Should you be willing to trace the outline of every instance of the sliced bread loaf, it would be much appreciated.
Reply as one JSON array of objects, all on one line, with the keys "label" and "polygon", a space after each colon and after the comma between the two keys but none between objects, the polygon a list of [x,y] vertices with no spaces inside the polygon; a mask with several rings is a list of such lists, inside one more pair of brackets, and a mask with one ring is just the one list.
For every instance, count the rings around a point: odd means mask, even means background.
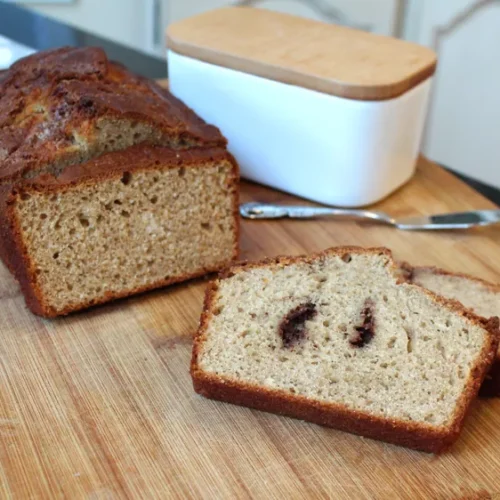
[{"label": "sliced bread loaf", "polygon": [[0,200],[0,255],[19,281],[28,305],[34,313],[45,316],[61,315],[96,304],[208,273],[227,265],[238,253],[238,168],[232,156],[224,149],[194,149],[178,152],[160,147],[134,146],[122,152],[109,153],[82,165],[69,167],[57,178],[47,175],[9,187],[3,185]]},{"label": "sliced bread loaf", "polygon": [[[412,267],[406,264],[402,268],[406,270],[408,277],[411,281],[447,298],[457,300],[476,314],[485,318],[500,317],[500,286],[488,282],[466,274],[458,273],[453,273],[433,267]],[[500,348],[497,353],[496,361],[485,379],[480,391],[481,396],[500,396]]]},{"label": "sliced bread loaf", "polygon": [[453,443],[458,436],[467,410],[495,356],[498,342],[498,321],[486,322],[463,308],[420,287],[398,280],[390,252],[385,249],[334,248],[310,257],[280,258],[259,263],[235,266],[212,283],[207,290],[204,309],[194,343],[191,370],[195,391],[207,397],[299,418],[369,437],[430,452],[440,452]]}]

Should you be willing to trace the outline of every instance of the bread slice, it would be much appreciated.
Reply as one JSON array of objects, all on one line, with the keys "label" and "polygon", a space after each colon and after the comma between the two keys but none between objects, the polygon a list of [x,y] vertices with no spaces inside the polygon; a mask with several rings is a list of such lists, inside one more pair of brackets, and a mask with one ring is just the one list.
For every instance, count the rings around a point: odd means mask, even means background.
[{"label": "bread slice", "polygon": [[66,314],[93,305],[208,273],[227,265],[238,253],[238,168],[232,156],[223,148],[176,151],[159,147],[135,146],[121,152],[109,153],[83,165],[69,167],[57,178],[46,176],[19,183],[11,188],[4,187],[0,205],[1,255],[20,283],[28,305],[34,313],[49,317]]},{"label": "bread slice", "polygon": [[207,124],[179,100],[154,82],[128,72],[123,66],[109,61],[102,49],[93,47],[79,48],[68,47],[38,53],[20,60],[2,75],[0,82],[0,183],[9,183],[21,178],[32,178],[42,173],[58,175],[65,166],[85,162],[107,152],[121,150],[136,144],[160,145],[180,149],[196,146],[226,146],[226,140],[217,128]]},{"label": "bread slice", "polygon": [[[476,314],[485,318],[500,317],[500,286],[493,284],[481,279],[463,273],[453,273],[434,267],[412,267],[404,263],[403,267],[406,271],[409,280],[447,298],[457,300]],[[480,396],[493,396],[500,397],[500,348],[492,368],[486,377],[480,391]]]},{"label": "bread slice", "polygon": [[398,280],[390,251],[382,248],[368,249],[346,247],[333,249],[308,257],[284,257],[259,263],[238,265],[223,274],[208,287],[199,329],[194,341],[191,371],[195,391],[207,397],[302,419],[369,437],[429,452],[440,452],[452,444],[459,435],[466,412],[494,358],[498,343],[498,321],[486,322],[461,307],[420,287]]}]

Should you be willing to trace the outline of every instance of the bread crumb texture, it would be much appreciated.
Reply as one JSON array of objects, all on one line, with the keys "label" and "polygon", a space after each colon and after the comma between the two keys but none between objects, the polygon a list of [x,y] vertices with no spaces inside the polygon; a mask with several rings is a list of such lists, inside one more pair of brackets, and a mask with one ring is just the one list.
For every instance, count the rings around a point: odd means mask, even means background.
[{"label": "bread crumb texture", "polygon": [[[485,331],[481,326],[437,302],[432,296],[418,287],[405,283],[398,284],[388,256],[360,252],[349,255],[328,255],[315,260],[236,269],[231,277],[219,280],[207,326],[200,343],[197,363],[200,370],[229,379],[278,390],[316,400],[341,404],[349,408],[390,419],[422,422],[434,426],[445,426],[452,422],[457,404],[467,385],[486,341]],[[283,337],[284,324],[288,333]]]},{"label": "bread crumb texture", "polygon": [[33,191],[21,195],[15,207],[23,241],[30,259],[35,282],[41,288],[44,304],[57,312],[88,301],[98,302],[109,296],[169,282],[207,270],[220,268],[232,259],[236,243],[235,238],[234,196],[229,193],[238,186],[230,187],[234,173],[229,161],[193,167],[159,168],[128,172],[96,183],[92,181],[62,188],[55,192]]}]

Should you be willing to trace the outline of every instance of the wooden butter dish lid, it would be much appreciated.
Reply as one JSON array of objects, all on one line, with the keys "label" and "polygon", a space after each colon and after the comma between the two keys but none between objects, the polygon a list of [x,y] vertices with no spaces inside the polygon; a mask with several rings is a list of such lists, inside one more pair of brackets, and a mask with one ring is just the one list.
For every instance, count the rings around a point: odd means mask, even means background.
[{"label": "wooden butter dish lid", "polygon": [[262,9],[242,7],[230,7],[211,11],[172,24],[167,31],[167,47],[177,53],[210,63],[329,94],[359,100],[383,100],[399,96],[434,74],[436,63],[436,55],[431,49],[397,39]]}]

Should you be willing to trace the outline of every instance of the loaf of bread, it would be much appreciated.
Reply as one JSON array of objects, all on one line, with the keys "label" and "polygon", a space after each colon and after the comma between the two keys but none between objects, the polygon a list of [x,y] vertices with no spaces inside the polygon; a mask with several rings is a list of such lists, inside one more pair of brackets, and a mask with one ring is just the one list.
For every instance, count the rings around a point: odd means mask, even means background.
[{"label": "loaf of bread", "polygon": [[[445,270],[433,267],[412,267],[406,263],[401,267],[406,273],[407,278],[411,281],[447,298],[457,300],[476,314],[485,318],[500,317],[500,286],[490,283],[486,281],[466,274],[449,272]],[[480,396],[500,396],[500,348],[495,361],[480,390]]]},{"label": "loaf of bread", "polygon": [[19,281],[28,305],[34,313],[49,317],[66,314],[89,306],[218,270],[236,257],[238,241],[238,166],[225,148],[226,141],[217,128],[207,124],[182,103],[155,83],[129,73],[124,67],[108,61],[103,51],[97,48],[64,48],[34,55],[17,62],[0,77],[0,256]]},{"label": "loaf of bread", "polygon": [[494,358],[498,343],[498,320],[485,321],[453,302],[448,301],[423,288],[398,279],[395,265],[388,250],[351,248],[334,248],[310,257],[280,258],[259,263],[233,266],[208,287],[199,329],[194,340],[191,370],[195,391],[207,397],[302,419],[369,437],[429,452],[440,452],[452,444],[459,435],[466,412]]}]

